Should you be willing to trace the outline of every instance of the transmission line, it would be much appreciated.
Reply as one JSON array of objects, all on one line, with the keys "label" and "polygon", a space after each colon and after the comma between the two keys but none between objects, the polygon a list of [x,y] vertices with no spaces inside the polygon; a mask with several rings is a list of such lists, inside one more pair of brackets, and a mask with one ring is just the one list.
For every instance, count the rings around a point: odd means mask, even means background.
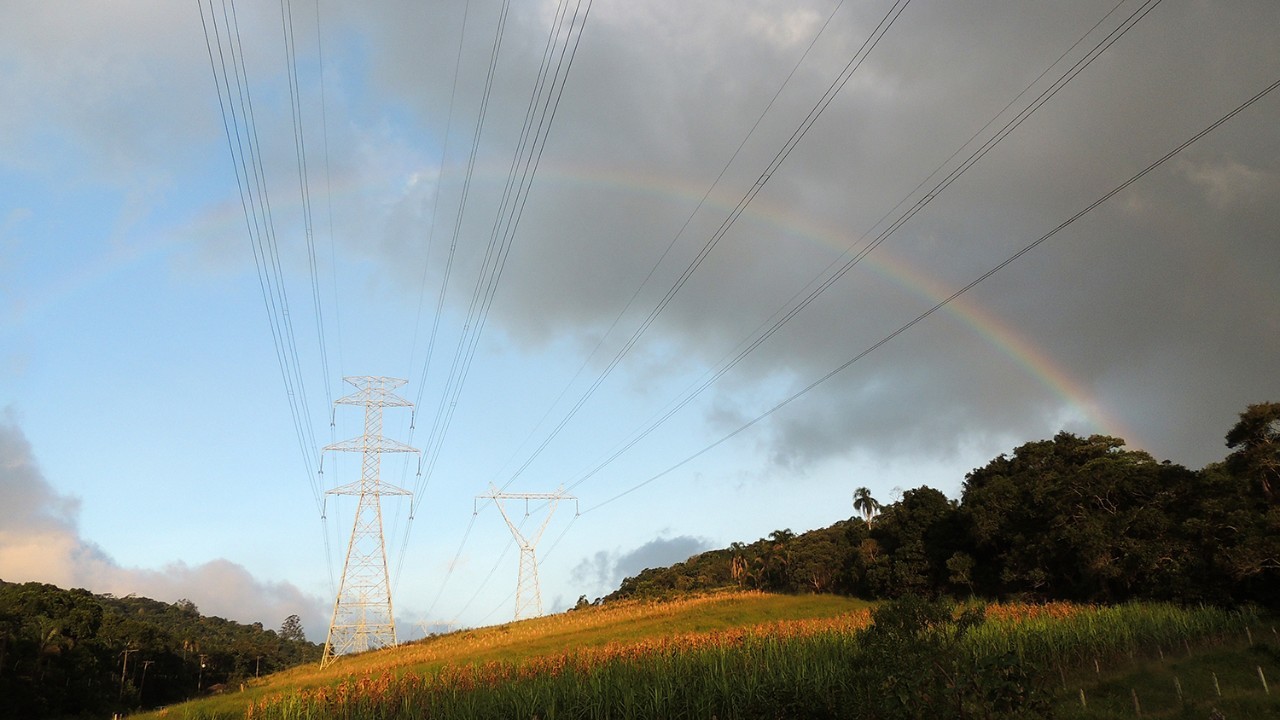
[{"label": "transmission line", "polygon": [[[737,212],[738,215],[745,207],[759,190],[763,183],[772,172],[790,152],[808,130],[808,129],[831,101],[839,90],[847,82],[853,71],[857,69],[870,51],[878,44],[879,40],[906,7],[910,0],[895,0],[889,11],[881,20],[875,29],[851,59],[826,92],[810,112],[809,114],[793,134],[787,145],[778,154],[774,159],[753,188],[748,191],[748,196],[739,205]],[[542,451],[586,402],[588,399],[622,359],[622,357],[626,354],[648,327],[670,300],[670,299],[679,288],[678,286],[673,290],[668,292],[668,295],[660,306],[651,313],[647,321],[632,336],[625,347],[618,353],[610,364],[586,392],[579,399],[570,411],[567,416],[563,418],[552,432],[535,451],[532,457],[525,461],[520,468],[502,487],[503,490],[510,486],[519,475]],[[720,176],[722,176],[738,153],[745,144],[751,133],[749,132],[730,159],[725,168],[721,170]],[[778,97],[782,90],[781,86],[779,89],[756,121],[755,125],[759,124],[764,114]],[[713,246],[726,231],[727,233],[727,227],[722,227],[721,231],[710,241],[709,245]],[[691,269],[687,269],[679,285],[683,283],[696,267],[696,263]],[[715,183],[713,183],[712,188],[708,189],[699,205],[701,205],[714,187]],[[446,574],[443,582],[447,582],[451,574],[452,567]],[[428,463],[434,463],[436,455],[436,453],[430,453],[431,457]],[[821,27],[825,28],[830,21],[830,15]],[[704,251],[700,257],[705,258],[705,254],[709,252],[709,248],[704,248]],[[788,81],[797,69],[794,67],[788,77]],[[679,233],[671,242],[672,246],[680,236]],[[839,8],[838,4],[832,12],[832,17]],[[810,46],[810,50],[813,44],[817,39],[816,34],[814,39]],[[687,226],[693,215],[684,223]],[[421,497],[421,490],[418,490],[418,496]],[[806,48],[805,55],[810,51]],[[649,275],[653,275],[653,270],[651,270]],[[736,221],[736,214],[732,217]],[[639,294],[639,287],[635,293]],[[700,264],[700,260],[694,262]],[[716,182],[721,178],[718,176]],[[461,552],[461,545],[458,551]],[[430,442],[427,447],[431,447]],[[804,59],[802,55],[801,62]],[[752,129],[754,132],[755,126]],[[623,311],[625,314],[625,307]],[[795,66],[798,67],[799,63]]]},{"label": "transmission line", "polygon": [[299,188],[307,252],[308,265],[316,327],[316,336],[327,403],[327,407],[333,404],[324,327],[324,316],[321,297],[319,272],[315,247],[311,197],[300,89],[298,78],[296,46],[292,10],[292,0],[281,0],[281,24],[284,41]]},{"label": "transmission line", "polygon": [[445,391],[441,397],[427,444],[428,454],[422,479],[417,488],[419,499],[432,474],[484,328],[539,163],[574,60],[591,6],[591,0],[577,0],[572,17],[568,19],[568,28],[564,29],[568,3],[562,1],[549,35],[538,77],[528,105],[519,144],[513,158],[501,204],[495,220],[467,315],[460,343],[455,351]]},{"label": "transmission line", "polygon": [[532,454],[503,486],[508,487],[550,443],[580,410],[648,330],[714,249],[768,181],[800,142],[906,8],[911,0],[895,0],[885,15],[831,83],[781,148],[770,161],[751,186],[661,299],[623,345],[608,364]]},{"label": "transmission line", "polygon": [[312,426],[304,410],[308,406],[275,234],[274,224],[261,155],[239,28],[234,3],[222,2],[221,21],[212,0],[206,17],[203,0],[199,0],[198,7],[228,146],[254,260],[261,295],[267,314],[281,376],[308,482],[318,509],[323,507],[319,483],[315,476],[313,460],[317,446]]},{"label": "transmission line", "polygon": [[1053,237],[1109,200],[1214,130],[1280,87],[1280,80],[1276,80],[1259,92],[1120,184],[1116,186],[1052,229],[986,271],[969,283],[891,332],[818,379],[779,402],[767,410],[705,447],[643,481],[634,485],[620,493],[582,511],[586,514],[615,501],[667,475],[742,433],[821,385],[893,340],[950,303]]},{"label": "transmission line", "polygon": [[[641,281],[587,356],[520,445],[521,448],[530,440],[568,393],[622,319],[634,304],[642,291],[649,283],[668,255],[734,162],[814,47],[836,14],[844,4],[844,0],[838,0],[805,49],[718,173],[658,258]],[[501,488],[506,489],[515,481],[554,439],[576,413],[576,408],[568,413],[514,472]],[[588,390],[588,396],[595,390]]]},{"label": "transmission line", "polygon": [[[877,236],[851,257],[832,274],[826,274],[849,254],[848,250],[829,264],[806,287],[814,288],[797,303],[803,288],[735,348],[736,352],[730,359],[722,358],[706,376],[681,397],[669,403],[668,408],[606,458],[568,487],[572,489],[596,474],[658,428],[736,366],[852,269],[996,146],[1127,32],[1162,0],[1147,1],[1101,40],[1083,57],[1069,68],[1028,105],[1024,107],[995,134],[980,146]],[[1032,87],[1115,11],[1117,5],[997,114],[982,129],[989,127]],[[895,206],[894,210],[902,206],[984,130],[980,130]],[[873,230],[892,214],[892,209],[873,226]]]}]

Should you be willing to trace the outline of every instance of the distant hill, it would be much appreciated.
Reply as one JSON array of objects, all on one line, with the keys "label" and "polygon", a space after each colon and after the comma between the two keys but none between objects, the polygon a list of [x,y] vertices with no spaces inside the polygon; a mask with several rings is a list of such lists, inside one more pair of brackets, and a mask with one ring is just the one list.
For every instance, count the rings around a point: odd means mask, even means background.
[{"label": "distant hill", "polygon": [[868,526],[861,518],[850,518],[826,527],[799,534],[786,529],[774,531],[770,536],[749,544],[735,543],[728,548],[704,552],[669,567],[647,569],[623,580],[618,590],[603,598],[603,602],[637,598],[662,598],[725,588],[756,589],[774,592],[856,594],[859,574],[856,550],[868,537]]},{"label": "distant hill", "polygon": [[863,515],[798,535],[784,528],[752,543],[705,552],[670,567],[648,569],[623,581],[619,589],[601,601],[670,596],[725,587],[792,593],[834,593],[872,599],[898,598],[906,595],[999,598],[1104,603],[1151,600],[1228,605],[1251,603],[1280,608],[1280,402],[1251,405],[1225,437],[1232,451],[1223,462],[1192,470],[1124,446],[1123,439],[1100,435],[1082,437],[1063,432],[1051,439],[1026,443],[966,474],[958,501],[926,486],[907,491],[895,502],[882,506],[864,488],[849,497]]},{"label": "distant hill", "polygon": [[191,601],[167,603],[136,596],[95,595],[84,589],[69,590],[34,582],[18,584],[0,581],[0,718],[30,719],[109,715],[115,712],[154,707],[190,698],[303,662],[319,659],[321,647],[305,640],[295,615],[287,619],[280,632],[200,614]]}]

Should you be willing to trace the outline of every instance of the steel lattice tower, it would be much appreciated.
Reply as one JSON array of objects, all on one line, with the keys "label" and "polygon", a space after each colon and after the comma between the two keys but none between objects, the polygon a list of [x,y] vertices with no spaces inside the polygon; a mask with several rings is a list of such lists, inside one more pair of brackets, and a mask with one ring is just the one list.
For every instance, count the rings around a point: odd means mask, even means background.
[{"label": "steel lattice tower", "polygon": [[396,395],[393,390],[407,383],[404,379],[362,376],[344,378],[356,391],[335,401],[335,405],[362,405],[365,409],[364,435],[329,445],[323,451],[362,452],[361,480],[328,490],[327,494],[359,496],[340,586],[321,663],[322,667],[332,662],[336,656],[397,644],[385,546],[380,499],[382,495],[412,495],[410,491],[380,481],[380,455],[391,452],[419,452],[414,447],[382,437],[382,410],[387,407],[412,407],[412,403]]},{"label": "steel lattice tower", "polygon": [[[559,490],[554,493],[504,493],[491,486],[491,494],[479,496],[476,499],[491,499],[498,508],[520,548],[520,559],[515,607],[515,620],[540,616],[542,612],[535,548],[560,501],[577,498]],[[532,500],[546,500],[546,516],[533,534],[525,536],[507,513],[502,500],[525,500],[525,517],[530,516],[528,502]]]}]

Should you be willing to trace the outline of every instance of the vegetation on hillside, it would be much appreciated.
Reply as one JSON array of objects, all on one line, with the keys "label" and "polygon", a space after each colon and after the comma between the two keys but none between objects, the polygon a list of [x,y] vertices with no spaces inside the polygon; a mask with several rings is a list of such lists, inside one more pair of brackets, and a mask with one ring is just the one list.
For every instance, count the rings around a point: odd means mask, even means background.
[{"label": "vegetation on hillside", "polygon": [[201,615],[194,604],[184,600],[171,604],[134,596],[95,595],[83,589],[66,590],[35,582],[17,584],[0,582],[0,718],[103,717],[111,713],[171,703],[296,664],[319,658],[319,646],[306,641],[296,615],[287,619],[280,632]]},{"label": "vegetation on hillside", "polygon": [[[1132,663],[1132,658],[1158,654],[1161,648],[1196,651],[1205,643],[1239,636],[1258,619],[1250,612],[1147,603],[1105,607],[1070,604],[967,606],[906,596],[870,611],[859,609],[826,619],[780,620],[731,628],[675,633],[571,649],[514,660],[470,661],[461,653],[437,667],[408,664],[415,652],[408,648],[381,654],[382,666],[372,665],[335,683],[286,688],[245,703],[239,713],[196,709],[179,717],[260,720],[458,718],[778,718],[1031,718],[1048,716],[1057,697],[1055,685],[1070,672]],[[687,622],[733,597],[698,605],[679,603]],[[586,611],[588,616],[612,613],[615,622],[624,618],[607,606]],[[540,633],[554,635],[559,623],[545,623]],[[475,637],[499,635],[483,630]]]},{"label": "vegetation on hillside", "polygon": [[892,598],[908,595],[1005,598],[1113,603],[1136,599],[1280,606],[1280,402],[1250,406],[1226,436],[1231,453],[1225,461],[1194,471],[1125,446],[1119,438],[1061,433],[1052,439],[1027,443],[967,474],[958,502],[927,486],[907,491],[898,501],[881,507],[863,488],[853,500],[860,516],[800,535],[781,529],[756,542],[703,553],[668,568],[649,569],[627,579],[606,600],[660,596],[727,586],[783,592],[832,592],[870,598]]}]

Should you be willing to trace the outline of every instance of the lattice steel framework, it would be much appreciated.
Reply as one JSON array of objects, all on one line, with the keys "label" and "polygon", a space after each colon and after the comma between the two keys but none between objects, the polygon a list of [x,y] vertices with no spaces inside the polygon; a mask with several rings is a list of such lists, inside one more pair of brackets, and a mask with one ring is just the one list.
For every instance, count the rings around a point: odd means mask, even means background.
[{"label": "lattice steel framework", "polygon": [[[504,493],[491,486],[490,494],[477,496],[477,499],[491,499],[500,511],[520,549],[520,561],[515,606],[515,620],[540,616],[542,612],[535,548],[561,500],[574,500],[576,505],[577,498],[560,490],[553,493]],[[530,515],[529,500],[546,500],[546,515],[533,533],[527,537],[512,519],[503,505],[502,500],[525,500],[525,518]]]},{"label": "lattice steel framework", "polygon": [[359,496],[350,541],[321,664],[328,665],[336,656],[397,644],[383,529],[380,497],[384,495],[412,495],[410,491],[380,481],[380,456],[385,452],[417,453],[417,449],[382,436],[382,410],[388,407],[412,407],[412,403],[396,395],[392,390],[406,384],[406,380],[384,377],[359,376],[344,378],[356,391],[335,401],[335,405],[362,405],[365,409],[365,426],[363,436],[325,446],[324,451],[362,452],[361,480],[331,489],[326,494]]}]

